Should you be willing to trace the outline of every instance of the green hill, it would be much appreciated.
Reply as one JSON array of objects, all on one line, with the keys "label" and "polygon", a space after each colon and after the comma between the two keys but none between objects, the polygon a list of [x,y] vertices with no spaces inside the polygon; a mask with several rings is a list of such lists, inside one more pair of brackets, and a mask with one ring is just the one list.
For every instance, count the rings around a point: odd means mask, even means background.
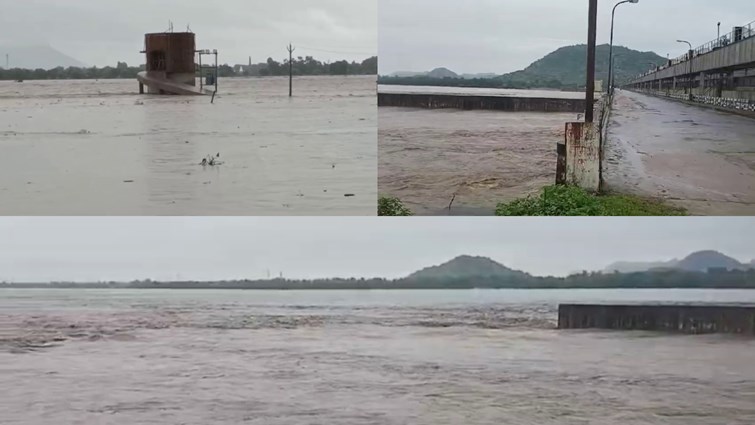
[{"label": "green hill", "polygon": [[[586,67],[587,45],[574,45],[560,48],[533,63],[523,70],[518,71],[492,78],[456,78],[449,75],[435,76],[427,74],[416,76],[383,76],[379,78],[379,84],[465,87],[508,88],[533,88],[578,89],[584,88],[586,81]],[[642,52],[619,46],[614,46],[614,62],[617,86],[627,81],[631,78],[651,68],[651,64],[660,65],[666,63],[667,59],[652,52]],[[609,45],[605,44],[596,47],[596,79],[604,82],[604,87],[607,87],[609,55]]]},{"label": "green hill", "polygon": [[411,280],[434,279],[466,279],[480,277],[527,278],[528,274],[508,268],[488,258],[483,257],[461,256],[443,264],[426,268],[414,273],[407,278]]},{"label": "green hill", "polygon": [[[584,86],[586,79],[586,67],[587,45],[576,45],[560,48],[535,62],[523,70],[501,76],[500,78],[505,81],[558,81],[564,86]],[[652,52],[641,52],[621,46],[614,46],[615,82],[620,85],[631,78],[651,68],[651,64],[660,65],[666,63],[667,59]],[[607,83],[609,64],[609,45],[605,44],[596,47],[596,80],[601,80]]]}]

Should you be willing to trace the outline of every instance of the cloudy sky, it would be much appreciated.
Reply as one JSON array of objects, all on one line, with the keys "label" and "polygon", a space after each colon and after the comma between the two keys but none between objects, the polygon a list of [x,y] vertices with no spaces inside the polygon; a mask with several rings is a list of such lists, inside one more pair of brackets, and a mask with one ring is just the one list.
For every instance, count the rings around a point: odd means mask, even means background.
[{"label": "cloudy sky", "polygon": [[[379,40],[380,74],[386,74],[398,71],[426,71],[443,65],[458,73],[509,72],[525,68],[529,64],[562,46],[586,43],[588,0],[379,0]],[[614,43],[643,51],[654,51],[661,55],[679,56],[687,50],[677,39],[686,39],[697,46],[717,38],[717,22],[721,22],[722,33],[729,33],[734,26],[742,25],[755,20],[755,0],[640,0],[639,4],[622,4],[617,10]],[[598,43],[609,43],[611,10],[617,1],[600,0],[599,4]]]},{"label": "cloudy sky", "polygon": [[510,267],[541,275],[562,275],[583,270],[600,270],[616,260],[650,261],[680,258],[698,250],[717,249],[746,263],[755,257],[755,218],[540,219],[460,218],[414,218],[408,219],[360,218],[4,218],[0,219],[0,281],[42,281],[65,280],[79,281],[151,279],[184,279],[265,278],[268,268],[273,276],[281,272],[289,278],[342,277],[401,277],[426,266],[438,264],[464,254],[487,256]]},{"label": "cloudy sky", "polygon": [[270,1],[248,0],[198,1],[176,0],[0,0],[0,46],[38,44],[47,44],[89,65],[103,66],[125,60],[130,64],[142,64],[143,34],[167,30],[169,20],[173,22],[175,31],[184,31],[188,24],[197,35],[198,48],[218,49],[221,54],[221,61],[231,63],[247,63],[249,55],[255,62],[264,62],[269,56],[279,60],[288,55],[284,47],[291,41],[297,48],[296,55],[311,55],[322,60],[360,60],[377,54],[377,0],[282,0]]}]

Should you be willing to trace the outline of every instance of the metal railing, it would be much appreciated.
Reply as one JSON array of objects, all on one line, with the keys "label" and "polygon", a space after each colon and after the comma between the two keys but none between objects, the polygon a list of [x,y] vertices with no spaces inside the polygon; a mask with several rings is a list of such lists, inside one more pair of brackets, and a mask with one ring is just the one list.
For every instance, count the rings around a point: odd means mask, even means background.
[{"label": "metal railing", "polygon": [[[692,58],[712,52],[716,50],[747,39],[751,37],[755,37],[755,20],[743,26],[737,27],[729,33],[721,36],[694,49]],[[635,80],[652,74],[659,71],[691,60],[689,53],[685,54],[670,60],[667,65],[657,67],[635,77]]]}]

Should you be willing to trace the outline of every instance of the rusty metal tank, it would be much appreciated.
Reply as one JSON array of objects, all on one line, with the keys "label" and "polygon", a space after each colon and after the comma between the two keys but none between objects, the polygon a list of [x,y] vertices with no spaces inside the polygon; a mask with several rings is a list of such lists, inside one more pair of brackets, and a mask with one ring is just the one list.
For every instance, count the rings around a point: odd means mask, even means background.
[{"label": "rusty metal tank", "polygon": [[184,84],[195,85],[195,55],[196,47],[195,34],[190,32],[170,33],[154,33],[145,35],[146,72],[151,76],[162,78]]}]

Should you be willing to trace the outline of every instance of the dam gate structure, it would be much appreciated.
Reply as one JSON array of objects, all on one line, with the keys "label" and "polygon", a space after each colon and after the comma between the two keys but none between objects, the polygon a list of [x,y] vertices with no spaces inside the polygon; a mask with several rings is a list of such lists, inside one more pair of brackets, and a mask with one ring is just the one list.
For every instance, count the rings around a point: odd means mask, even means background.
[{"label": "dam gate structure", "polygon": [[[144,49],[141,53],[146,55],[146,69],[137,75],[141,95],[145,93],[145,86],[147,94],[172,95],[203,95],[214,94],[217,90],[217,76],[218,71],[216,50],[197,50],[195,33],[190,32],[165,32],[146,34],[144,40]],[[202,65],[202,55],[215,55],[215,65]],[[197,87],[196,81],[198,72],[201,86]],[[208,90],[204,86],[212,86],[214,90]],[[199,64],[194,61],[198,54]]]}]

